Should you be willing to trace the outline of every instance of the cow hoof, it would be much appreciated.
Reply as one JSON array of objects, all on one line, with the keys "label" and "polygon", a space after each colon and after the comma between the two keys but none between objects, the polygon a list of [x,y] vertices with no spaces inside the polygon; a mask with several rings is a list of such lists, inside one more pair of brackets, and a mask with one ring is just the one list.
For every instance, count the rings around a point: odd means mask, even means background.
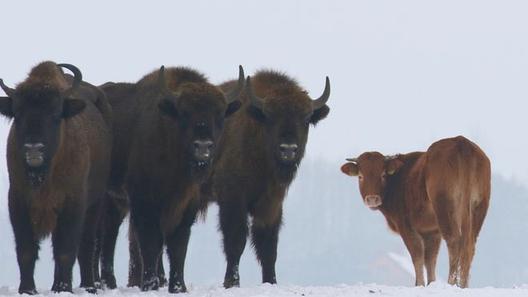
[{"label": "cow hoof", "polygon": [[39,294],[38,293],[36,289],[34,288],[32,289],[20,289],[18,290],[19,294],[35,295]]}]

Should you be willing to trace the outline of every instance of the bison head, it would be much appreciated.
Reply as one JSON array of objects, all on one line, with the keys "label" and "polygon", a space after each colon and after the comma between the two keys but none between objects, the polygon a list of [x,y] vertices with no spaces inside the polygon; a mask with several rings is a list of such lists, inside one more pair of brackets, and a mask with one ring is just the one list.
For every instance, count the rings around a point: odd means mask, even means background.
[{"label": "bison head", "polygon": [[186,82],[180,85],[175,92],[168,89],[163,66],[159,71],[159,83],[164,92],[163,98],[157,106],[168,121],[170,125],[174,125],[175,129],[179,129],[180,140],[183,144],[186,155],[186,160],[190,160],[192,173],[196,176],[204,176],[208,170],[215,154],[215,148],[223,131],[224,119],[238,110],[241,104],[238,97],[244,86],[244,74],[242,66],[239,66],[239,75],[238,86],[230,92],[225,93],[219,88],[207,82]]},{"label": "bison head", "polygon": [[[14,138],[16,145],[16,154],[21,154],[19,159],[23,160],[30,183],[35,187],[39,186],[43,181],[53,158],[60,144],[61,124],[64,120],[75,116],[85,108],[85,103],[81,100],[75,99],[71,96],[82,81],[82,75],[78,68],[69,64],[59,64],[55,65],[71,70],[74,75],[73,84],[69,89],[61,91],[59,87],[44,80],[37,83],[24,83],[15,89],[9,88],[0,79],[0,85],[8,97],[0,97],[0,113],[9,118],[14,120]],[[62,72],[58,70],[58,75],[62,76]]]},{"label": "bison head", "polygon": [[[327,116],[329,112],[329,108],[326,103],[330,95],[330,85],[329,78],[327,77],[323,93],[319,98],[314,100],[309,97],[306,92],[301,89],[294,84],[289,87],[280,87],[273,91],[266,90],[266,86],[257,86],[254,88],[267,96],[262,99],[256,95],[252,86],[252,82],[249,76],[246,83],[246,92],[249,97],[251,103],[248,110],[251,116],[256,119],[259,123],[265,127],[266,144],[268,144],[269,152],[272,157],[277,163],[280,169],[284,174],[286,179],[291,177],[303,157],[307,140],[310,124],[314,125]],[[283,79],[290,79],[285,77]]]},{"label": "bison head", "polygon": [[386,192],[386,187],[390,176],[395,174],[401,167],[405,163],[396,157],[390,156],[387,157],[378,152],[365,152],[357,158],[347,159],[348,162],[341,166],[341,171],[345,174],[351,176],[358,176],[360,193],[366,206],[374,210],[378,209],[383,204],[383,200]]}]

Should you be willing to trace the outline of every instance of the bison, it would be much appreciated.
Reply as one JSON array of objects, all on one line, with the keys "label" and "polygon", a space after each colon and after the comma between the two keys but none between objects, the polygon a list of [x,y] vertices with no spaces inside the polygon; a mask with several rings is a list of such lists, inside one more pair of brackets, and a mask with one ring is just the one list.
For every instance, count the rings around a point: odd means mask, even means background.
[{"label": "bison", "polygon": [[[81,71],[73,65],[43,62],[32,69],[28,78],[14,89],[7,87],[0,79],[0,84],[8,97],[0,97],[0,113],[13,120],[7,143],[7,163],[10,181],[8,198],[10,218],[15,236],[17,258],[20,270],[20,280],[19,293],[36,294],[34,279],[34,267],[38,257],[39,243],[47,235],[52,234],[53,254],[55,262],[54,282],[52,288],[53,292],[72,291],[72,269],[78,253],[81,275],[81,286],[94,293],[94,246],[96,229],[109,174],[111,145],[111,109],[103,93],[97,88],[82,81]],[[70,70],[75,76],[65,75],[60,67]]]},{"label": "bison", "polygon": [[[162,247],[166,245],[170,263],[169,292],[174,293],[187,291],[184,279],[184,263],[191,228],[199,211],[204,210],[207,204],[199,194],[201,185],[210,173],[211,164],[215,157],[216,146],[221,138],[225,119],[240,108],[238,97],[245,83],[242,66],[240,67],[238,85],[231,92],[225,92],[213,85],[200,73],[192,69],[180,67],[166,69],[162,67],[159,71],[152,72],[135,84],[107,84],[102,87],[108,93],[114,112],[115,147],[113,156],[110,193],[114,200],[129,200],[131,224],[131,250],[134,255],[137,240],[140,256],[139,263],[132,257],[129,285],[139,281],[142,290],[156,290],[160,285],[160,275]],[[127,209],[111,202],[110,207],[116,211],[106,218],[106,230],[115,230],[103,241],[103,259],[106,250],[113,255],[113,248],[104,245],[115,245],[115,235]]]},{"label": "bison", "polygon": [[[307,93],[295,80],[284,74],[269,70],[262,70],[247,79],[245,91],[241,97],[242,109],[226,121],[224,136],[219,145],[219,154],[214,164],[212,174],[203,192],[212,196],[219,204],[220,227],[223,237],[224,252],[227,260],[227,265],[224,282],[224,288],[239,286],[239,261],[245,247],[248,234],[248,214],[252,217],[251,234],[257,257],[262,266],[262,282],[276,283],[275,265],[277,254],[278,235],[282,220],[282,204],[289,186],[293,179],[304,154],[310,125],[315,125],[329,114],[329,108],[326,103],[330,95],[330,84],[327,76],[323,94],[317,100],[312,100]],[[236,81],[228,81],[221,86],[225,91],[235,89]]]},{"label": "bison", "polygon": [[380,210],[385,217],[391,230],[400,234],[412,258],[416,276],[416,286],[425,286],[423,267],[426,266],[428,283],[435,281],[435,269],[437,256],[442,238],[447,242],[449,257],[449,269],[448,284],[468,287],[470,269],[477,239],[487,212],[490,196],[490,161],[482,150],[475,143],[461,136],[434,142],[426,152],[416,152],[387,157],[377,152],[367,152],[341,166],[341,171],[350,176],[358,176],[360,193],[366,206],[374,210]]}]

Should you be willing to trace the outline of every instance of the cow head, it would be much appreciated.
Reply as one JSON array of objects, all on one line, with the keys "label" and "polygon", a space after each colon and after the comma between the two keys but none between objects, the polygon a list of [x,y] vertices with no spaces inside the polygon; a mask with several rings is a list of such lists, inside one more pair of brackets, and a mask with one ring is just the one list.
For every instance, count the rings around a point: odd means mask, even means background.
[{"label": "cow head", "polygon": [[392,175],[396,174],[404,163],[398,158],[393,156],[387,157],[377,152],[368,152],[362,154],[357,158],[347,159],[348,162],[341,166],[341,171],[345,174],[351,176],[357,176],[359,181],[359,189],[365,205],[374,210],[379,208],[383,204],[383,200],[385,196],[387,184]]},{"label": "cow head", "polygon": [[[14,135],[16,146],[16,154],[21,154],[19,159],[23,160],[30,183],[35,187],[39,186],[43,181],[61,141],[61,124],[64,120],[75,116],[85,108],[85,104],[82,100],[74,99],[72,95],[82,81],[82,75],[78,68],[69,64],[53,64],[53,67],[59,66],[70,70],[74,75],[72,86],[66,90],[62,90],[52,83],[41,80],[37,83],[27,82],[20,85],[15,89],[9,88],[0,79],[0,85],[8,97],[0,97],[0,113],[9,118],[14,120]],[[63,75],[59,69],[57,75]],[[42,68],[46,67],[46,64],[41,64]]]},{"label": "cow head", "polygon": [[163,66],[159,71],[159,83],[164,92],[164,96],[158,106],[162,114],[168,120],[170,125],[175,125],[179,132],[180,138],[186,153],[186,160],[190,160],[192,173],[194,175],[203,177],[208,170],[215,154],[215,148],[223,131],[224,119],[238,110],[241,104],[238,98],[245,85],[243,67],[239,65],[239,78],[237,87],[230,92],[225,93],[219,88],[207,82],[186,82],[179,86],[176,93],[168,89]]},{"label": "cow head", "polygon": [[324,92],[319,98],[314,100],[309,97],[306,92],[298,88],[287,88],[274,92],[270,92],[265,98],[261,98],[256,95],[252,86],[251,79],[249,76],[246,82],[246,91],[251,103],[248,109],[250,114],[259,123],[265,127],[265,134],[267,146],[272,157],[287,177],[294,173],[304,154],[305,146],[307,141],[310,124],[314,125],[326,117],[329,112],[329,108],[326,104],[330,95],[330,83],[327,76]]}]

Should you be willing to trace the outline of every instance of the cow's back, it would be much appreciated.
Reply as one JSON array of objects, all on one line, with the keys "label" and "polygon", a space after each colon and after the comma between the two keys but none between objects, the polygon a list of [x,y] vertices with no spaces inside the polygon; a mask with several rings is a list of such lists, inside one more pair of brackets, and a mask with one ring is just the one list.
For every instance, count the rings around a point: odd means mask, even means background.
[{"label": "cow's back", "polygon": [[471,201],[472,205],[478,204],[482,199],[489,199],[491,170],[489,160],[483,151],[474,143],[462,136],[452,138],[444,139],[432,144],[428,150],[425,170],[428,195],[433,200],[437,197],[442,197],[449,200],[441,203],[454,203],[455,206],[466,201]]}]

